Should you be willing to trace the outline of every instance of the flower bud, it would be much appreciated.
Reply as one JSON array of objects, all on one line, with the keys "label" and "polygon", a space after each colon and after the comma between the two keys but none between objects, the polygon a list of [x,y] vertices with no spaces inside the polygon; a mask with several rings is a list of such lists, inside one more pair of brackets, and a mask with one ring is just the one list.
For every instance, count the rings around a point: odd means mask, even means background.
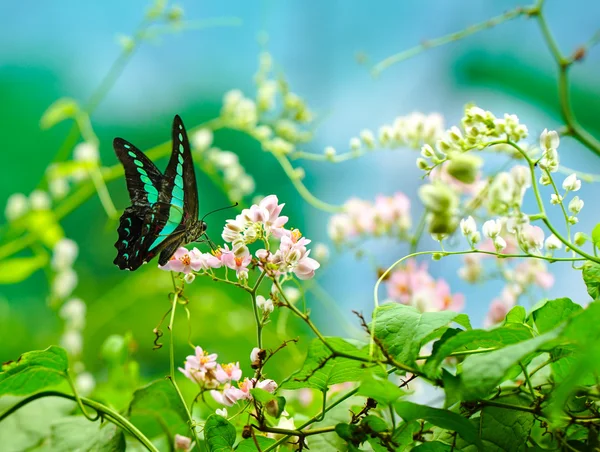
[{"label": "flower bud", "polygon": [[419,190],[419,197],[428,210],[435,213],[446,213],[455,209],[458,204],[458,198],[455,192],[447,186],[442,184],[426,184],[428,185],[421,186]]},{"label": "flower bud", "polygon": [[545,128],[540,137],[540,147],[544,150],[552,149],[556,150],[559,146],[559,142],[560,142],[558,134],[556,131],[549,131]]},{"label": "flower bud", "polygon": [[432,158],[435,154],[434,150],[433,149],[430,144],[425,144],[421,149],[421,156],[425,158],[426,159]]},{"label": "flower bud", "polygon": [[578,191],[581,187],[581,181],[577,179],[577,175],[574,173],[570,175],[569,175],[563,182],[562,186],[564,190],[569,191]]},{"label": "flower bud", "polygon": [[6,205],[5,212],[6,220],[11,221],[18,219],[26,213],[28,209],[28,198],[24,194],[20,193],[13,193],[8,199]]},{"label": "flower bud", "polygon": [[429,225],[429,231],[431,234],[442,235],[447,235],[451,234],[456,230],[458,223],[457,219],[454,216],[447,212],[443,212],[441,213],[437,213],[431,216],[431,219]]},{"label": "flower bud", "polygon": [[336,149],[331,146],[327,146],[324,150],[324,152],[325,156],[328,161],[333,161],[335,157],[336,153]]},{"label": "flower bud", "polygon": [[367,129],[363,129],[360,133],[360,137],[362,141],[369,149],[373,149],[375,146],[375,139],[372,132],[371,131]]},{"label": "flower bud", "polygon": [[502,227],[500,220],[487,220],[483,225],[482,229],[483,233],[486,237],[494,239],[496,237],[500,234],[501,230],[501,225]]},{"label": "flower bud", "polygon": [[562,242],[553,234],[551,234],[545,241],[545,248],[551,251],[560,249],[562,246]]},{"label": "flower bud", "polygon": [[586,240],[585,234],[584,234],[581,232],[577,232],[574,236],[574,243],[579,247],[585,244]]},{"label": "flower bud", "polygon": [[456,154],[451,157],[447,169],[448,173],[453,177],[461,182],[468,184],[475,182],[479,169],[483,163],[482,159],[476,156],[467,154]]},{"label": "flower bud", "polygon": [[469,216],[468,218],[460,220],[460,225],[461,231],[464,236],[469,239],[476,231],[477,227],[476,223],[473,217]]},{"label": "flower bud", "polygon": [[356,151],[360,150],[361,146],[361,142],[359,138],[355,137],[353,137],[350,139],[349,146],[352,151]]},{"label": "flower bud", "polygon": [[416,162],[417,166],[417,168],[423,171],[426,171],[430,169],[429,164],[426,159],[421,158],[417,158]]},{"label": "flower bud", "polygon": [[209,149],[213,141],[213,134],[211,130],[206,128],[203,128],[192,134],[192,148],[202,151]]},{"label": "flower bud", "polygon": [[575,196],[569,203],[568,207],[569,211],[575,215],[579,214],[582,209],[584,206],[584,201],[582,200],[577,196]]},{"label": "flower bud", "polygon": [[506,248],[507,244],[505,240],[500,236],[498,234],[493,240],[493,242],[496,252],[500,252]]}]

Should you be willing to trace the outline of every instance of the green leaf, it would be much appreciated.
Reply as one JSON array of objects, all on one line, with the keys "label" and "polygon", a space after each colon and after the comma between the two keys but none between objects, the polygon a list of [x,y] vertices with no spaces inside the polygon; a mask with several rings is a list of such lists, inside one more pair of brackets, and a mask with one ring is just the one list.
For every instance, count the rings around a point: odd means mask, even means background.
[{"label": "green leaf", "polygon": [[404,447],[399,450],[407,450],[410,445],[414,444],[414,435],[420,428],[420,423],[417,421],[412,421],[408,422],[403,422],[397,427],[392,436],[392,440],[397,444]]},{"label": "green leaf", "polygon": [[204,431],[205,437],[209,452],[219,452],[234,451],[233,446],[236,439],[236,431],[234,426],[227,421],[224,417],[214,414],[209,416],[205,424]]},{"label": "green leaf", "polygon": [[48,255],[38,255],[33,257],[22,257],[7,259],[0,261],[0,284],[12,284],[20,282],[26,279],[39,269],[44,267],[48,262]]},{"label": "green leaf", "polygon": [[190,436],[190,431],[187,422],[187,412],[171,382],[165,379],[161,379],[151,383],[135,391],[127,413],[130,419],[147,437],[151,438],[166,434],[172,437],[176,434],[180,434],[186,436]]},{"label": "green leaf", "polygon": [[365,397],[369,397],[382,404],[389,405],[405,394],[405,392],[397,386],[389,381],[387,377],[381,377],[371,374],[367,374],[363,379],[358,389],[358,393],[357,394]]},{"label": "green leaf", "polygon": [[406,422],[422,419],[432,424],[445,429],[457,432],[464,440],[476,445],[482,447],[476,430],[468,420],[456,413],[446,410],[416,404],[411,402],[402,401],[396,403],[394,407],[399,416]]},{"label": "green leaf", "polygon": [[425,372],[431,376],[438,376],[441,372],[440,366],[444,360],[453,353],[457,352],[491,348],[501,348],[508,345],[524,341],[532,337],[532,330],[523,324],[517,323],[489,330],[475,330],[463,331],[452,336],[436,347],[436,345],[444,339],[444,337],[435,343],[431,356],[427,361],[424,367]]},{"label": "green leaf", "polygon": [[[478,420],[478,427],[482,441],[491,443],[497,446],[502,450],[519,452],[528,450],[527,442],[529,435],[534,423],[534,418],[533,414],[512,409],[485,406],[480,413]],[[500,402],[518,406],[530,406],[527,401],[518,397],[508,397],[497,400]]]},{"label": "green leaf", "polygon": [[114,452],[118,452],[125,451],[125,438],[122,430],[114,424],[107,422],[103,423],[97,422],[92,422],[82,416],[72,416],[53,423],[51,427],[51,435],[50,440],[52,450],[56,452],[85,451]]},{"label": "green leaf", "polygon": [[[400,362],[409,365],[413,365],[422,345],[435,337],[436,334],[441,334],[446,326],[461,315],[450,311],[430,312],[421,313],[416,308],[399,304],[388,304],[376,309],[373,321],[375,335],[381,342],[388,352]],[[459,319],[464,321],[464,315]]]},{"label": "green leaf", "polygon": [[[357,381],[361,380],[375,365],[370,366],[364,362],[340,357],[332,358],[331,350],[319,339],[314,339],[309,346],[307,357],[301,369],[293,375],[291,379],[281,386],[288,389],[304,388],[308,387],[326,391],[330,385],[339,383]],[[339,337],[326,338],[327,342],[333,346],[334,350],[364,358],[370,357],[367,352],[359,349]],[[375,372],[385,373],[378,366]]]},{"label": "green leaf", "polygon": [[4,364],[0,373],[0,395],[10,394],[17,395],[26,395],[31,394],[47,387],[56,385],[64,381],[67,375],[68,365],[67,355],[64,349],[55,346],[51,346],[44,351],[33,351],[25,353],[19,357],[17,361],[12,361]]},{"label": "green leaf", "polygon": [[[236,446],[235,451],[238,452],[256,452],[259,450],[256,445],[254,438],[248,438],[243,440]],[[262,436],[256,436],[255,438],[259,446],[261,451],[264,450],[276,442],[276,439],[269,438]]]},{"label": "green leaf", "polygon": [[583,267],[582,273],[583,279],[587,289],[587,292],[594,301],[600,297],[600,265],[592,262],[586,261]]},{"label": "green leaf", "polygon": [[362,419],[361,424],[367,426],[371,430],[376,433],[380,433],[384,432],[388,430],[388,426],[386,422],[381,418],[377,416],[373,415],[367,415]]},{"label": "green leaf", "polygon": [[71,98],[60,98],[50,105],[43,115],[40,121],[40,125],[42,129],[47,129],[64,120],[75,116],[79,110],[79,106],[75,100]]},{"label": "green leaf", "polygon": [[[74,401],[56,397],[45,397],[33,401],[22,407],[0,422],[0,450],[5,451],[33,451],[38,445],[48,441],[51,430],[50,420],[56,420],[68,417],[70,413],[77,409]],[[0,412],[4,412],[10,407],[14,406],[23,397],[3,396],[1,400]]]},{"label": "green leaf", "polygon": [[250,390],[250,392],[255,400],[266,406],[267,412],[270,415],[274,417],[279,418],[281,414],[285,408],[286,403],[286,399],[283,397],[274,395],[263,389],[259,388],[255,388]]},{"label": "green leaf", "polygon": [[52,249],[64,236],[64,232],[58,221],[54,212],[50,210],[39,210],[30,213],[27,218],[27,226],[31,233],[47,247]]},{"label": "green leaf", "polygon": [[427,442],[419,445],[413,448],[410,452],[452,452],[452,446],[436,441],[431,442]]},{"label": "green leaf", "polygon": [[593,229],[591,235],[592,241],[595,246],[598,247],[600,243],[600,223],[598,223]]},{"label": "green leaf", "polygon": [[525,323],[526,317],[526,311],[524,307],[517,305],[512,308],[507,314],[504,323],[505,325],[513,323],[521,324]]},{"label": "green leaf", "polygon": [[579,305],[567,298],[558,298],[560,299],[550,300],[531,313],[538,331],[544,333],[553,329],[576,313],[584,309]]},{"label": "green leaf", "polygon": [[536,351],[549,342],[558,337],[560,330],[556,329],[537,337],[514,344],[492,352],[468,356],[462,364],[461,385],[461,392],[465,400],[473,400],[484,397],[498,385],[513,366],[517,365],[521,361],[528,355]]}]

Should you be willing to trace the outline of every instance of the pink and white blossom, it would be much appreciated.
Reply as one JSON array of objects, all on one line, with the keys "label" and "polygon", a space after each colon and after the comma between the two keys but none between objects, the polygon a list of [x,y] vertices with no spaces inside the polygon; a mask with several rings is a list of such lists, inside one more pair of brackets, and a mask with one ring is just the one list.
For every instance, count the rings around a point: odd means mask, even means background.
[{"label": "pink and white blossom", "polygon": [[215,377],[219,383],[227,383],[233,381],[237,381],[241,379],[242,373],[240,367],[239,362],[235,363],[223,364],[224,365],[218,364],[215,371]]},{"label": "pink and white blossom", "polygon": [[205,383],[210,383],[214,378],[214,371],[217,366],[216,362],[218,355],[214,353],[213,354],[209,354],[200,347],[198,345],[195,349],[195,354],[187,356],[184,364],[184,368],[178,368],[186,377],[192,381],[200,384]]}]

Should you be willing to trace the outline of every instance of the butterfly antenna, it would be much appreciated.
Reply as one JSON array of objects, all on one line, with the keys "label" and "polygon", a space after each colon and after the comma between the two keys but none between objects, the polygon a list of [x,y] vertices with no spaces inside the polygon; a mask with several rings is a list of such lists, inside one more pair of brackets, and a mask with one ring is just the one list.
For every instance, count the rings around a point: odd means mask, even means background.
[{"label": "butterfly antenna", "polygon": [[201,221],[202,221],[208,216],[216,212],[228,209],[237,207],[239,204],[237,201],[235,204],[228,206],[216,209],[207,213],[202,217]]}]

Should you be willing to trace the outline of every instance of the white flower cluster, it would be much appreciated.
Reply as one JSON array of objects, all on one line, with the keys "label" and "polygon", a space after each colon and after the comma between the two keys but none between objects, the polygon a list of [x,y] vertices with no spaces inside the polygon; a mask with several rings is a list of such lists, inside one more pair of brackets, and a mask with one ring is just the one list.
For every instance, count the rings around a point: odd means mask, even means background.
[{"label": "white flower cluster", "polygon": [[81,142],[74,147],[73,154],[73,160],[53,164],[48,167],[46,173],[48,180],[48,188],[54,199],[60,199],[68,194],[70,187],[70,183],[79,182],[89,177],[90,171],[98,167],[100,163],[99,149],[97,143],[87,142]]},{"label": "white flower cluster", "polygon": [[377,145],[389,148],[408,147],[417,149],[426,144],[433,144],[440,139],[444,131],[444,125],[443,118],[439,113],[434,113],[427,115],[418,112],[414,112],[406,116],[397,117],[392,124],[384,124],[379,128],[377,140],[371,130],[364,129],[360,132],[359,137],[354,137],[350,139],[349,146],[351,150],[356,152],[363,149],[374,149]]},{"label": "white flower cluster", "polygon": [[9,222],[18,220],[18,219],[23,217],[30,211],[45,211],[51,209],[51,200],[47,192],[40,190],[34,190],[28,197],[21,193],[15,193],[9,196],[5,208],[5,217]]},{"label": "white flower cluster", "polygon": [[[564,195],[557,194],[555,193],[551,194],[550,202],[555,205],[564,204],[564,202],[569,193],[578,191],[581,187],[581,182],[575,173],[573,173],[563,180],[562,187],[565,191]],[[584,201],[577,196],[573,196],[568,204],[567,209],[571,214],[566,220],[572,225],[577,224],[579,220],[577,216],[580,213],[584,206]]]},{"label": "white flower cluster", "polygon": [[487,205],[488,209],[491,213],[501,215],[506,214],[513,209],[518,209],[522,204],[524,195],[527,189],[531,187],[531,174],[529,168],[521,165],[516,165],[508,172],[500,172],[493,178],[489,186],[487,197]]},{"label": "white flower cluster", "polygon": [[231,151],[222,150],[216,147],[212,147],[213,141],[213,135],[211,130],[203,128],[194,133],[191,137],[191,144],[195,153],[199,155],[206,162],[222,174],[227,194],[230,200],[235,201],[241,201],[244,197],[252,194],[255,189],[255,182],[252,176],[249,175],[239,161],[238,155]]},{"label": "white flower cluster", "polygon": [[72,266],[78,254],[78,246],[73,240],[66,238],[62,238],[55,246],[53,250],[52,267],[55,273],[52,284],[52,288],[51,292],[53,297],[60,299],[64,299],[71,295],[78,282],[78,277]]}]

